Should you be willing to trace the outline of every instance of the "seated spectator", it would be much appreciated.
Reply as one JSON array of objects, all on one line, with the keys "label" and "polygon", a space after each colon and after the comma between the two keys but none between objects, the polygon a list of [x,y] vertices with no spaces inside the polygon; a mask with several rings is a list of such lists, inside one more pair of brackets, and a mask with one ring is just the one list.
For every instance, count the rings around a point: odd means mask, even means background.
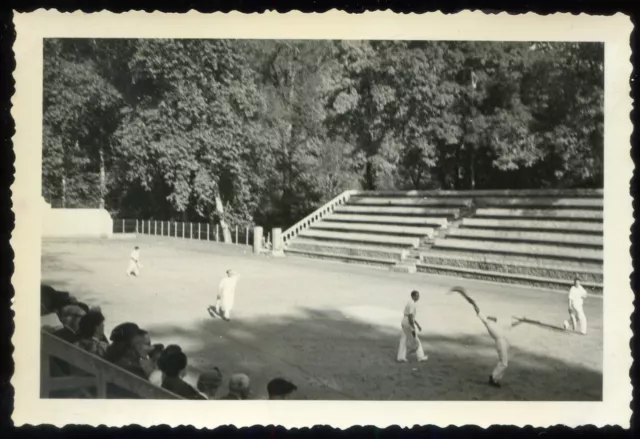
[{"label": "seated spectator", "polygon": [[77,332],[80,319],[86,314],[86,311],[81,307],[77,305],[66,305],[59,311],[58,315],[63,327],[54,331],[53,334],[58,337],[70,343],[76,343],[78,340]]},{"label": "seated spectator", "polygon": [[162,364],[166,359],[169,354],[176,352],[182,352],[181,346],[175,345],[170,345],[161,350],[161,351],[157,356],[156,364],[157,368],[150,374],[149,379],[150,382],[161,388],[164,377],[162,370]]},{"label": "seated spectator", "polygon": [[172,352],[165,356],[159,364],[164,375],[162,382],[162,388],[186,399],[202,400],[205,399],[200,393],[182,379],[186,375],[187,357],[181,350]]},{"label": "seated spectator", "polygon": [[250,392],[250,380],[248,376],[244,374],[235,374],[231,376],[229,383],[229,393],[225,396],[219,399],[224,400],[244,400],[249,398]]},{"label": "seated spectator", "polygon": [[214,399],[216,393],[218,389],[222,383],[222,374],[220,370],[216,367],[210,372],[205,372],[201,373],[198,379],[197,386],[198,390],[205,396],[209,399]]},{"label": "seated spectator", "polygon": [[148,378],[141,364],[142,355],[148,355],[145,338],[145,331],[142,330],[134,323],[127,322],[117,326],[112,332],[110,337],[112,344],[108,347],[104,358],[117,365],[142,378]]},{"label": "seated spectator", "polygon": [[95,311],[90,311],[79,320],[78,334],[79,339],[76,344],[83,349],[93,354],[103,357],[105,356],[108,346],[104,332],[104,317],[101,312]]},{"label": "seated spectator", "polygon": [[268,383],[267,388],[270,400],[281,400],[288,399],[291,394],[297,390],[297,386],[290,382],[284,379],[280,378],[275,378]]}]

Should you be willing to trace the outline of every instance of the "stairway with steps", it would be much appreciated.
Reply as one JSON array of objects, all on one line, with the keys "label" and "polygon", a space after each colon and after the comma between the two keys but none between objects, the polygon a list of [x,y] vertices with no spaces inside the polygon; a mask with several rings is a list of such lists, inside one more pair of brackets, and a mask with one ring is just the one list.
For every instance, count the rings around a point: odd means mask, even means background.
[{"label": "stairway with steps", "polygon": [[285,254],[389,267],[395,271],[411,273],[415,271],[564,289],[569,286],[576,275],[593,291],[602,291],[603,227],[603,192],[597,190],[535,191],[464,191],[360,192],[352,194],[348,200],[297,234],[285,247]]}]

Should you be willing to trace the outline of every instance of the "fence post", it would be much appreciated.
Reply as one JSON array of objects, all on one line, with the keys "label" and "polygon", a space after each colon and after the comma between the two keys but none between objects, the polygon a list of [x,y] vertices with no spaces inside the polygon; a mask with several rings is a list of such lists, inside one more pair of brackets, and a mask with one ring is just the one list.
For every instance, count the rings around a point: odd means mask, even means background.
[{"label": "fence post", "polygon": [[151,235],[151,220],[148,220],[148,234]]},{"label": "fence post", "polygon": [[220,225],[216,224],[216,242],[218,242],[219,238],[219,226]]},{"label": "fence post", "polygon": [[262,251],[263,228],[258,226],[259,227],[254,227],[253,242],[253,248],[254,254],[260,254]]},{"label": "fence post", "polygon": [[145,223],[143,219],[141,222],[141,234],[145,235],[144,234],[145,227]]},{"label": "fence post", "polygon": [[161,221],[161,236],[164,236],[163,229],[163,227],[164,221]]},{"label": "fence post", "polygon": [[245,234],[246,235],[245,244],[246,245],[248,246],[249,244],[249,229],[250,228],[246,227]]},{"label": "fence post", "polygon": [[283,250],[282,233],[282,228],[272,228],[272,254],[275,256],[284,256]]},{"label": "fence post", "polygon": [[138,232],[138,219],[136,219],[135,233],[137,234]]},{"label": "fence post", "polygon": [[125,221],[126,220],[122,219],[122,232],[124,235],[125,231]]},{"label": "fence post", "polygon": [[154,235],[157,235],[157,222],[158,221],[154,220]]},{"label": "fence post", "polygon": [[185,236],[185,224],[184,222],[180,223],[182,224],[182,237],[184,240]]},{"label": "fence post", "polygon": [[211,240],[210,239],[210,225],[211,224],[207,223],[207,241]]},{"label": "fence post", "polygon": [[198,240],[201,240],[201,225],[202,224],[198,223]]},{"label": "fence post", "polygon": [[238,244],[238,227],[236,224],[235,229],[235,244]]},{"label": "fence post", "polygon": [[193,239],[193,235],[192,237],[193,233],[192,234],[193,230],[193,225],[190,221],[189,225],[190,223],[190,229],[189,227],[190,233],[190,239]]}]

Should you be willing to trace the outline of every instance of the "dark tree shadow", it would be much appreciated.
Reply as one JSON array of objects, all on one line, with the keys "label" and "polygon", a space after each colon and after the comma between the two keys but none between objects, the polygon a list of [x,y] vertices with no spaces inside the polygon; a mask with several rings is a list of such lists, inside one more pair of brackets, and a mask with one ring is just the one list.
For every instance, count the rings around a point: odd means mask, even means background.
[{"label": "dark tree shadow", "polygon": [[487,385],[488,377],[497,361],[494,344],[488,335],[456,336],[430,333],[426,327],[421,339],[429,358],[426,363],[397,364],[395,359],[399,338],[399,329],[375,325],[348,317],[337,311],[324,311],[302,308],[300,317],[267,317],[249,320],[237,318],[227,322],[209,317],[205,308],[202,322],[192,330],[169,324],[147,327],[152,336],[166,343],[188,340],[185,350],[192,366],[201,370],[214,365],[220,367],[227,379],[231,373],[243,372],[251,376],[254,398],[266,398],[266,384],[272,378],[280,376],[294,381],[300,389],[296,397],[302,399],[344,400],[505,400],[571,401],[602,400],[602,376],[600,372],[555,358],[538,354],[518,346],[511,346],[509,366],[502,389],[496,389]]}]

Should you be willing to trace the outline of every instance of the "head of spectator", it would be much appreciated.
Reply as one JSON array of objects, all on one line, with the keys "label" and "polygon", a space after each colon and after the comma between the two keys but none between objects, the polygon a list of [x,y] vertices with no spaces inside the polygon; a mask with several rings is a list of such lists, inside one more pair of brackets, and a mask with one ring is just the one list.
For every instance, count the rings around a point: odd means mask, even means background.
[{"label": "head of spectator", "polygon": [[229,395],[224,399],[238,399],[243,400],[248,398],[250,394],[250,381],[249,377],[245,374],[239,373],[231,376],[229,383]]},{"label": "head of spectator", "polygon": [[104,333],[104,323],[105,319],[102,313],[98,311],[90,311],[81,317],[78,326],[78,334],[81,339],[89,339],[93,338],[100,339]]},{"label": "head of spectator", "polygon": [[77,305],[65,305],[59,312],[59,317],[62,324],[66,329],[70,330],[75,333],[77,333],[79,326],[80,319],[86,314],[86,311],[81,307]]},{"label": "head of spectator", "polygon": [[141,329],[139,334],[135,335],[132,341],[133,347],[139,358],[144,359],[148,359],[152,348],[149,332]]},{"label": "head of spectator", "polygon": [[181,351],[174,351],[167,354],[159,365],[160,369],[166,377],[171,378],[181,378],[185,375],[186,371],[187,363],[187,358],[185,354]]},{"label": "head of spectator", "polygon": [[163,344],[153,344],[149,353],[149,358],[156,364],[158,360],[164,349],[165,349]]},{"label": "head of spectator", "polygon": [[200,374],[197,384],[197,388],[200,392],[204,394],[209,398],[213,398],[222,383],[222,379],[223,379],[221,371],[216,367],[211,371],[204,372]]},{"label": "head of spectator", "polygon": [[279,400],[286,399],[297,390],[297,386],[290,382],[282,378],[275,378],[268,383],[267,388],[268,394],[270,400]]},{"label": "head of spectator", "polygon": [[126,353],[134,350],[133,346],[134,338],[142,336],[141,330],[137,324],[129,322],[125,322],[115,327],[112,331],[110,335],[111,344],[107,351],[106,357],[109,361],[116,362],[120,360]]}]

